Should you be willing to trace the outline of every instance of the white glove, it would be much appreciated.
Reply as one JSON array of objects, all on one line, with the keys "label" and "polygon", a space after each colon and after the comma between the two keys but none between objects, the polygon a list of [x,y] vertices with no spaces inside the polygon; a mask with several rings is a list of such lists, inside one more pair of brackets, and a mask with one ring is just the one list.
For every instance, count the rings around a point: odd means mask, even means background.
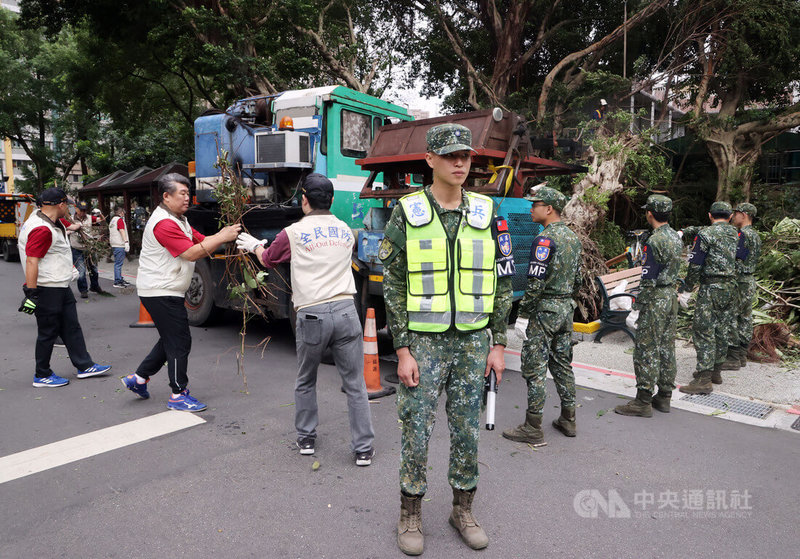
[{"label": "white glove", "polygon": [[124,245],[124,249],[127,254],[130,250],[130,244],[129,242],[125,242]]},{"label": "white glove", "polygon": [[76,281],[79,277],[79,273],[77,269],[73,266],[71,273],[71,280],[69,281],[73,282]]},{"label": "white glove", "polygon": [[526,331],[530,320],[518,317],[515,323],[514,327],[515,331],[520,337],[523,341],[528,339]]},{"label": "white glove", "polygon": [[678,295],[678,301],[681,306],[685,309],[689,309],[689,300],[691,296],[691,292],[684,292],[679,294]]},{"label": "white glove", "polygon": [[254,252],[258,246],[265,246],[268,242],[268,240],[260,240],[247,233],[240,233],[237,238],[236,243],[237,249],[247,252]]},{"label": "white glove", "polygon": [[679,230],[678,232],[677,230],[677,233],[681,239],[682,239],[682,238],[684,234],[683,230]]}]

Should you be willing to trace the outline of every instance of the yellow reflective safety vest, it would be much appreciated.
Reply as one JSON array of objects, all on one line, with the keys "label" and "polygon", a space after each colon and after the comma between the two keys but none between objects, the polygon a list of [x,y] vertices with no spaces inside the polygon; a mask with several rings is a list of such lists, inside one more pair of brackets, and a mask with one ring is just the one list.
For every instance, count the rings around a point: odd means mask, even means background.
[{"label": "yellow reflective safety vest", "polygon": [[496,285],[495,246],[491,228],[493,204],[491,199],[479,194],[466,192],[469,206],[466,216],[462,217],[455,239],[449,239],[443,225],[425,192],[421,191],[400,198],[406,221],[407,295],[408,328],[413,331],[426,332],[445,332],[453,326],[459,331],[470,331],[485,328],[493,310]]}]

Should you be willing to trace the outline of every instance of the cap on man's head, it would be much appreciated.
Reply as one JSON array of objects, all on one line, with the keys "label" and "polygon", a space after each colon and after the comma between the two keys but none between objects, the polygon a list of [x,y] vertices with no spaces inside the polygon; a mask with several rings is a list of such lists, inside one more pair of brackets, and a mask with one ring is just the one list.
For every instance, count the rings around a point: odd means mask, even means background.
[{"label": "cap on man's head", "polygon": [[549,187],[543,186],[538,188],[525,198],[534,202],[541,202],[554,208],[558,211],[561,212],[568,202],[567,197],[559,191]]},{"label": "cap on man's head", "polygon": [[608,105],[607,101],[603,98],[601,98],[599,103],[600,103],[601,106],[606,106]]},{"label": "cap on man's head", "polygon": [[328,178],[321,174],[317,173],[311,173],[305,177],[302,186],[302,193],[308,198],[312,198],[323,201],[332,199],[334,192],[333,184]]},{"label": "cap on man's head", "polygon": [[88,211],[89,208],[89,204],[85,201],[80,201],[76,204],[76,208],[82,211]]},{"label": "cap on man's head", "polygon": [[41,193],[40,198],[43,205],[57,205],[67,200],[67,196],[64,190],[54,187],[45,190]]},{"label": "cap on man's head", "polygon": [[715,201],[711,206],[709,211],[711,214],[720,213],[725,213],[729,214],[733,211],[731,206],[728,202],[720,201]]},{"label": "cap on man's head", "polygon": [[475,152],[471,145],[472,135],[471,131],[467,127],[457,124],[442,124],[430,128],[426,133],[427,151],[432,152],[438,155],[443,155],[459,151],[470,151]]},{"label": "cap on man's head", "polygon": [[748,215],[752,218],[755,218],[757,214],[757,209],[753,204],[747,203],[740,203],[735,209],[736,212],[744,213]]},{"label": "cap on man's head", "polygon": [[662,195],[650,195],[647,199],[646,204],[642,206],[642,209],[658,213],[667,213],[672,211],[673,203],[669,197]]}]

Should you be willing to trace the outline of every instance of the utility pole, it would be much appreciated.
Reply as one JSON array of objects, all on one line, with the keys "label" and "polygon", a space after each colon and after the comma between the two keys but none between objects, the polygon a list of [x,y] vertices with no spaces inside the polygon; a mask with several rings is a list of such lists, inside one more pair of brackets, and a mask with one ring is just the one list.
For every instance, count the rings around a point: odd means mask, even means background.
[{"label": "utility pole", "polygon": [[623,79],[627,78],[626,77],[627,67],[627,0],[624,0],[624,15],[623,32],[624,36],[623,45]]},{"label": "utility pole", "polygon": [[4,148],[6,167],[6,173],[8,177],[6,185],[6,192],[10,194],[14,192],[14,176],[13,163],[12,144],[10,139],[7,136],[4,140]]}]

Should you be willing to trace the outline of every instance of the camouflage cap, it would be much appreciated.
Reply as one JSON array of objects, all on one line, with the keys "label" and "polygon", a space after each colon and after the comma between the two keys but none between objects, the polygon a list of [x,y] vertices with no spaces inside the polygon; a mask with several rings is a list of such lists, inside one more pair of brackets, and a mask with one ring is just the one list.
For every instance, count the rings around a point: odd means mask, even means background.
[{"label": "camouflage cap", "polygon": [[650,195],[647,199],[646,204],[641,208],[652,212],[663,213],[667,213],[672,211],[673,203],[669,197],[662,195]]},{"label": "camouflage cap", "polygon": [[740,203],[735,209],[735,211],[747,214],[752,218],[755,218],[757,214],[757,208],[753,204],[747,203]]},{"label": "camouflage cap", "polygon": [[476,151],[471,147],[472,133],[467,127],[457,124],[442,124],[430,128],[426,134],[427,150],[438,155],[443,155],[459,151]]},{"label": "camouflage cap", "polygon": [[551,206],[561,213],[568,201],[567,197],[559,191],[549,187],[544,186],[537,188],[537,189],[525,198],[534,202],[539,201]]},{"label": "camouflage cap", "polygon": [[726,213],[730,214],[733,211],[731,206],[728,202],[720,201],[716,201],[710,206],[709,212],[713,214],[716,213]]}]

